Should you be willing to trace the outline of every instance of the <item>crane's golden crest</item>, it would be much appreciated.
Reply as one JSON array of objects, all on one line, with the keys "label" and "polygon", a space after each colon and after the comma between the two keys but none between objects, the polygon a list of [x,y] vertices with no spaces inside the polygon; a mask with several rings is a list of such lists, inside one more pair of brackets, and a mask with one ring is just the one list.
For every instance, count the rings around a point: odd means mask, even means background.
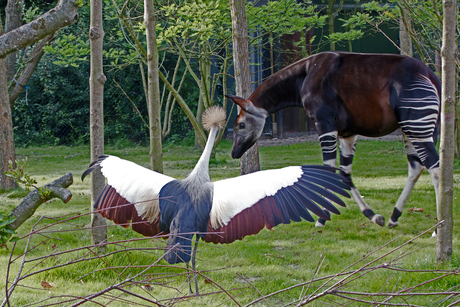
[{"label": "crane's golden crest", "polygon": [[209,131],[212,127],[216,127],[220,129],[224,127],[226,120],[226,114],[225,110],[221,107],[217,106],[211,106],[204,111],[202,117],[202,124],[204,129]]}]

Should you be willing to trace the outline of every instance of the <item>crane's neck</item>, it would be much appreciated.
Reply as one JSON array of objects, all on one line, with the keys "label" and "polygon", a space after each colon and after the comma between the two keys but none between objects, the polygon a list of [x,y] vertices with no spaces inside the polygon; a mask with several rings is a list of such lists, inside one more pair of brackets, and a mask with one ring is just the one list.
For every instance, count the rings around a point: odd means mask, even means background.
[{"label": "crane's neck", "polygon": [[214,145],[215,139],[217,135],[218,129],[217,127],[212,127],[209,133],[206,145],[202,154],[200,158],[192,172],[190,173],[188,177],[199,176],[204,178],[208,181],[210,181],[209,172],[209,162],[212,151]]}]

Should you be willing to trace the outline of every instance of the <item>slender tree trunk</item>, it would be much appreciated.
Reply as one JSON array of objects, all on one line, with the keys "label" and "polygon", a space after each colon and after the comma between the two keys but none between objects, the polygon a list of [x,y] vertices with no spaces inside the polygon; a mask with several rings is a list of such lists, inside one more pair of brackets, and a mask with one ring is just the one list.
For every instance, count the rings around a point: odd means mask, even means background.
[{"label": "slender tree trunk", "polygon": [[[331,35],[336,32],[335,31],[335,19],[337,16],[341,11],[344,4],[344,0],[340,0],[338,1],[336,9],[334,9],[335,3],[336,5],[336,0],[328,0],[328,6],[327,10],[328,18],[328,25],[329,35]],[[335,43],[331,41],[330,44],[330,49],[331,51],[335,51]]]},{"label": "slender tree trunk", "polygon": [[[200,95],[198,101],[197,109],[195,118],[197,122],[201,123],[201,121],[202,115],[204,111],[204,106],[203,97],[204,96]],[[195,130],[195,146],[194,144],[195,149],[203,148],[204,150],[204,145],[203,147],[201,142],[200,144],[200,137],[201,137]]]},{"label": "slender tree trunk", "polygon": [[456,108],[456,118],[455,139],[455,156],[456,158],[460,158],[460,100],[457,100],[455,110]]},{"label": "slender tree trunk", "polygon": [[13,161],[13,167],[15,167],[15,153],[11,109],[9,99],[7,84],[7,73],[6,64],[4,59],[0,59],[0,94],[1,106],[0,123],[0,141],[1,145],[0,160],[0,188],[7,190],[18,186],[11,178],[5,176],[5,172],[9,170],[9,161]]},{"label": "slender tree trunk", "polygon": [[[13,167],[15,167],[15,152],[13,132],[12,116],[7,84],[8,84],[6,63],[5,59],[0,58],[0,107],[1,111],[0,116],[0,184],[0,189],[9,189],[17,187],[17,183],[13,180],[5,175],[5,172],[9,170],[9,161],[13,162]],[[0,19],[0,34],[3,34],[3,27]]]},{"label": "slender tree trunk", "polygon": [[155,21],[154,4],[152,0],[144,0],[144,22],[146,27],[147,49],[148,82],[148,89],[149,123],[150,145],[150,160],[152,170],[163,173],[162,148],[161,110],[159,82],[158,54],[156,40]]},{"label": "slender tree trunk", "polygon": [[437,213],[438,222],[442,220],[445,222],[438,227],[436,253],[436,259],[438,263],[450,260],[452,255],[453,209],[453,167],[455,146],[454,129],[455,125],[456,79],[456,55],[457,49],[456,34],[457,16],[456,18],[457,6],[457,0],[443,0],[443,36],[441,52],[442,64],[442,83],[441,130],[440,153],[440,168],[439,195]]},{"label": "slender tree trunk", "polygon": [[[98,157],[104,153],[104,132],[103,109],[103,91],[106,78],[103,71],[103,60],[102,56],[104,31],[103,32],[102,0],[90,0],[90,27],[89,31],[90,45],[90,77],[89,81],[90,85],[90,135],[91,161],[95,161]],[[99,213],[95,212],[91,217],[92,240],[94,244],[99,244],[103,242],[107,239],[107,234],[106,221]],[[105,184],[105,180],[100,170],[91,173],[91,207],[92,209]]]},{"label": "slender tree trunk", "polygon": [[[24,0],[8,0],[7,5],[5,9],[5,32],[8,32],[19,27],[21,24],[21,17],[24,4]],[[13,53],[8,54],[6,58],[7,78],[8,82],[12,80],[14,76],[15,72],[16,52],[11,52]]]},{"label": "slender tree trunk", "polygon": [[[328,25],[329,35],[331,35],[335,32],[334,23],[335,19],[334,8],[335,0],[328,0]],[[335,51],[335,43],[331,41],[330,44],[330,49],[331,51]]]},{"label": "slender tree trunk", "polygon": [[[10,160],[15,167],[15,154],[11,108],[11,103],[8,92],[8,78],[12,79],[12,74],[8,77],[7,75],[6,57],[10,54],[51,34],[63,27],[71,24],[75,22],[78,16],[78,6],[75,0],[67,0],[65,1],[60,1],[56,7],[27,24],[19,27],[20,21],[9,19],[12,16],[6,16],[7,22],[8,33],[4,33],[2,23],[0,19],[0,106],[1,110],[0,123],[0,188],[7,189],[18,186],[13,180],[5,176],[4,172],[8,170]],[[6,15],[14,15],[18,13],[17,18],[19,19],[20,14],[19,10],[23,4],[23,0],[17,0],[17,2],[9,1],[6,10]],[[13,68],[14,62],[13,57],[9,60]],[[14,72],[14,68],[10,70]]]},{"label": "slender tree trunk", "polygon": [[[230,5],[232,21],[233,56],[234,62],[236,89],[236,95],[246,98],[249,97],[252,91],[251,82],[249,60],[248,38],[246,14],[245,9],[245,4],[244,0],[230,0]],[[242,157],[240,161],[240,173],[243,174],[251,173],[260,170],[257,142]]]},{"label": "slender tree trunk", "polygon": [[408,31],[408,27],[409,27],[411,21],[410,18],[407,18],[407,10],[403,8],[401,8],[400,25],[400,29],[399,33],[400,39],[400,54],[405,55],[412,57],[413,56],[412,47],[412,41]]}]

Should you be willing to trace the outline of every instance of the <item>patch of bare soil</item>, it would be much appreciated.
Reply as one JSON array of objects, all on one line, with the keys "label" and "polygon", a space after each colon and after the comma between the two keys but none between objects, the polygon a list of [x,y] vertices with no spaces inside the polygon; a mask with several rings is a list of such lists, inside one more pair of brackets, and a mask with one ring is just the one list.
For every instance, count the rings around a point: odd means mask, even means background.
[{"label": "patch of bare soil", "polygon": [[[308,142],[319,141],[317,132],[304,132],[302,133],[287,133],[282,137],[262,136],[258,141],[258,146],[262,147],[267,146],[288,145],[301,143]],[[387,141],[400,140],[402,139],[401,131],[399,129],[394,132],[385,136],[372,138],[373,137],[358,136],[358,140],[372,140],[370,139]]]}]

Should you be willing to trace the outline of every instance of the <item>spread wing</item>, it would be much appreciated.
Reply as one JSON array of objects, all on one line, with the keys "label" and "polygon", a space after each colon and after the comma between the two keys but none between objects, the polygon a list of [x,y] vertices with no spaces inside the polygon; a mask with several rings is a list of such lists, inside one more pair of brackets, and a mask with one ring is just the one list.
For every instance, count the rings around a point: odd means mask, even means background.
[{"label": "spread wing", "polygon": [[335,169],[325,166],[292,166],[280,169],[263,171],[237,177],[214,182],[214,191],[212,207],[205,241],[217,243],[230,243],[247,235],[256,234],[265,227],[269,229],[281,223],[288,224],[291,220],[297,222],[302,218],[308,221],[314,221],[310,212],[324,219],[330,219],[319,206],[321,206],[336,214],[341,214],[332,203],[333,202],[341,206],[346,205],[334,192],[346,197],[350,197],[347,191],[349,187],[345,182],[345,178],[335,173]]},{"label": "spread wing", "polygon": [[90,166],[82,175],[82,180],[90,173],[95,170],[100,168],[102,173],[107,180],[107,184],[98,198],[94,206],[104,217],[109,219],[120,225],[128,227],[131,222],[133,230],[146,236],[151,236],[157,234],[159,230],[158,224],[160,213],[159,209],[158,196],[161,189],[165,184],[175,179],[174,178],[158,173],[138,165],[134,163],[114,156],[102,155],[95,161]]}]

